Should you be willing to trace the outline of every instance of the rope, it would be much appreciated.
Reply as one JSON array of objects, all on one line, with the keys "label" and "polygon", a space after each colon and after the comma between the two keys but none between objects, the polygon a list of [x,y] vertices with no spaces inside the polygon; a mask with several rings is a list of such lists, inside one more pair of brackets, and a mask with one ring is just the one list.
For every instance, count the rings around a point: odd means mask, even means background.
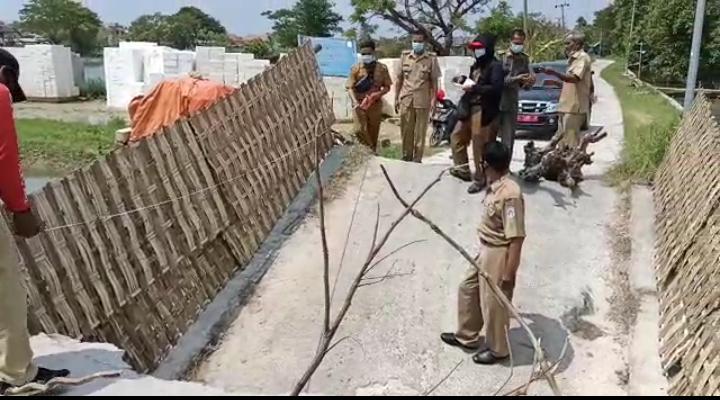
[{"label": "rope", "polygon": [[[100,216],[93,219],[80,222],[46,228],[43,232],[49,232],[86,225],[100,221],[105,222],[121,217],[130,215],[171,204],[177,201],[193,197],[197,195],[216,190],[228,184],[246,176],[248,174],[263,169],[265,169],[277,163],[298,152],[307,146],[315,144],[319,138],[323,137],[326,134],[319,134],[307,142],[300,145],[282,154],[278,157],[266,163],[251,169],[245,170],[238,175],[210,186],[186,194],[153,204],[133,209],[118,213]],[[250,195],[246,195],[241,198],[248,198]]]}]

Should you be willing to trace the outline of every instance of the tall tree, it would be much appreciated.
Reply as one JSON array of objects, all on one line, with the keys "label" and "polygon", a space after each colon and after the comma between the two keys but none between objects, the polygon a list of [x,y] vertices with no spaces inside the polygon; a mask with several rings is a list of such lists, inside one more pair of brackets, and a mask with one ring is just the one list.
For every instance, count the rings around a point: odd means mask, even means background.
[{"label": "tall tree", "polygon": [[157,42],[160,44],[180,49],[190,49],[199,45],[213,45],[224,46],[228,44],[227,32],[220,22],[196,7],[183,7],[176,13],[172,15],[165,15],[158,13],[141,16],[132,23],[129,29],[129,36],[132,40]]},{"label": "tall tree", "polygon": [[507,1],[501,0],[496,6],[492,8],[487,16],[478,20],[476,28],[477,32],[495,35],[500,44],[508,43],[513,30],[523,26],[522,16],[515,16],[512,11]]},{"label": "tall tree", "polygon": [[97,38],[103,23],[96,14],[87,8],[72,0],[29,0],[20,11],[20,21],[24,30],[44,37],[53,44],[61,44],[69,46],[75,51],[85,55],[92,53],[97,47]]},{"label": "tall tree", "polygon": [[298,43],[297,39],[298,35],[312,36],[317,37],[331,37],[333,34],[343,32],[339,25],[343,20],[342,16],[334,11],[335,4],[329,0],[298,0],[291,9],[282,9],[271,11],[266,11],[261,14],[273,22],[274,38],[279,45],[286,48],[297,47]]},{"label": "tall tree", "polygon": [[[674,83],[681,86],[687,74],[695,13],[694,2],[681,0],[651,0],[649,11],[640,28],[638,39],[643,40],[645,46],[648,50],[647,56],[649,72],[652,77],[663,82]],[[720,30],[720,4],[716,1],[709,1],[706,6],[703,42],[701,53],[700,79],[710,81],[720,79],[720,38],[717,34]]]},{"label": "tall tree", "polygon": [[352,19],[357,22],[366,21],[374,18],[378,18],[390,22],[404,31],[409,33],[418,30],[423,31],[428,37],[433,48],[440,55],[449,55],[453,44],[453,36],[456,31],[468,29],[467,18],[479,12],[488,4],[490,0],[350,0],[355,9]]}]

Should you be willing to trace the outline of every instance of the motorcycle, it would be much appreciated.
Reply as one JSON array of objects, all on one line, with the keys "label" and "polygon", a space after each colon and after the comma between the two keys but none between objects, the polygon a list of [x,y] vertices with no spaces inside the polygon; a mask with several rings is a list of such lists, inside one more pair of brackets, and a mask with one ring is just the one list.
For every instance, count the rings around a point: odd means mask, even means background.
[{"label": "motorcycle", "polygon": [[446,142],[450,142],[451,135],[457,123],[457,107],[453,101],[447,98],[445,92],[441,90],[436,94],[436,105],[431,118],[432,128],[433,130],[430,139],[430,147],[437,147]]}]

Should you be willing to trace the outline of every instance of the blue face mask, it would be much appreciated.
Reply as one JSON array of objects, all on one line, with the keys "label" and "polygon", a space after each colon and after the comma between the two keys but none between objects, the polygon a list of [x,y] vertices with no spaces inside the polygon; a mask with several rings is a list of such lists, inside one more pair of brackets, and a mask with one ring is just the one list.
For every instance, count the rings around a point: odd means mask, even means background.
[{"label": "blue face mask", "polygon": [[425,49],[425,43],[419,42],[413,42],[412,45],[412,49],[415,54],[420,54],[424,53]]}]

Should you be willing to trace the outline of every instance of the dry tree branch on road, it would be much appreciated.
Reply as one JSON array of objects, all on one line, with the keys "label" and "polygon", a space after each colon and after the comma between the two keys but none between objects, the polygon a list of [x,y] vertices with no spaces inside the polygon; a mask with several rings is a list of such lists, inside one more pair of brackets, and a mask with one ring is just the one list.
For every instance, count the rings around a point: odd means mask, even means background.
[{"label": "dry tree branch on road", "polygon": [[[336,334],[352,303],[354,296],[365,278],[375,259],[394,231],[406,216],[410,215],[412,208],[440,181],[447,170],[443,170],[416,198],[412,203],[408,205],[403,213],[397,217],[378,242],[379,224],[379,204],[377,213],[372,244],[366,260],[354,280],[347,294],[342,308],[329,326],[328,330],[324,330],[320,344],[310,365],[296,384],[290,396],[299,396],[327,354],[332,341]],[[324,245],[324,281],[326,288],[329,283],[329,264],[326,245]],[[321,212],[321,236],[325,238],[324,212]],[[329,315],[331,306],[326,291],[325,315]],[[316,152],[316,172],[319,171],[320,161]],[[319,200],[321,207],[321,211],[324,211],[324,199],[320,195]],[[318,172],[315,173],[319,186],[323,186]],[[318,136],[316,132],[316,141]]]},{"label": "dry tree branch on road", "polygon": [[470,264],[475,266],[478,270],[480,275],[487,283],[494,295],[503,306],[521,326],[530,340],[535,352],[535,356],[539,366],[538,374],[546,380],[556,396],[560,396],[561,392],[554,377],[552,368],[547,361],[545,357],[545,353],[538,339],[516,309],[504,294],[498,285],[493,282],[489,276],[468,252],[434,223],[414,208],[413,204],[409,205],[402,197],[398,191],[384,166],[381,166],[382,171],[393,193],[400,203],[417,219],[425,223],[436,233],[444,239],[467,260]]}]

